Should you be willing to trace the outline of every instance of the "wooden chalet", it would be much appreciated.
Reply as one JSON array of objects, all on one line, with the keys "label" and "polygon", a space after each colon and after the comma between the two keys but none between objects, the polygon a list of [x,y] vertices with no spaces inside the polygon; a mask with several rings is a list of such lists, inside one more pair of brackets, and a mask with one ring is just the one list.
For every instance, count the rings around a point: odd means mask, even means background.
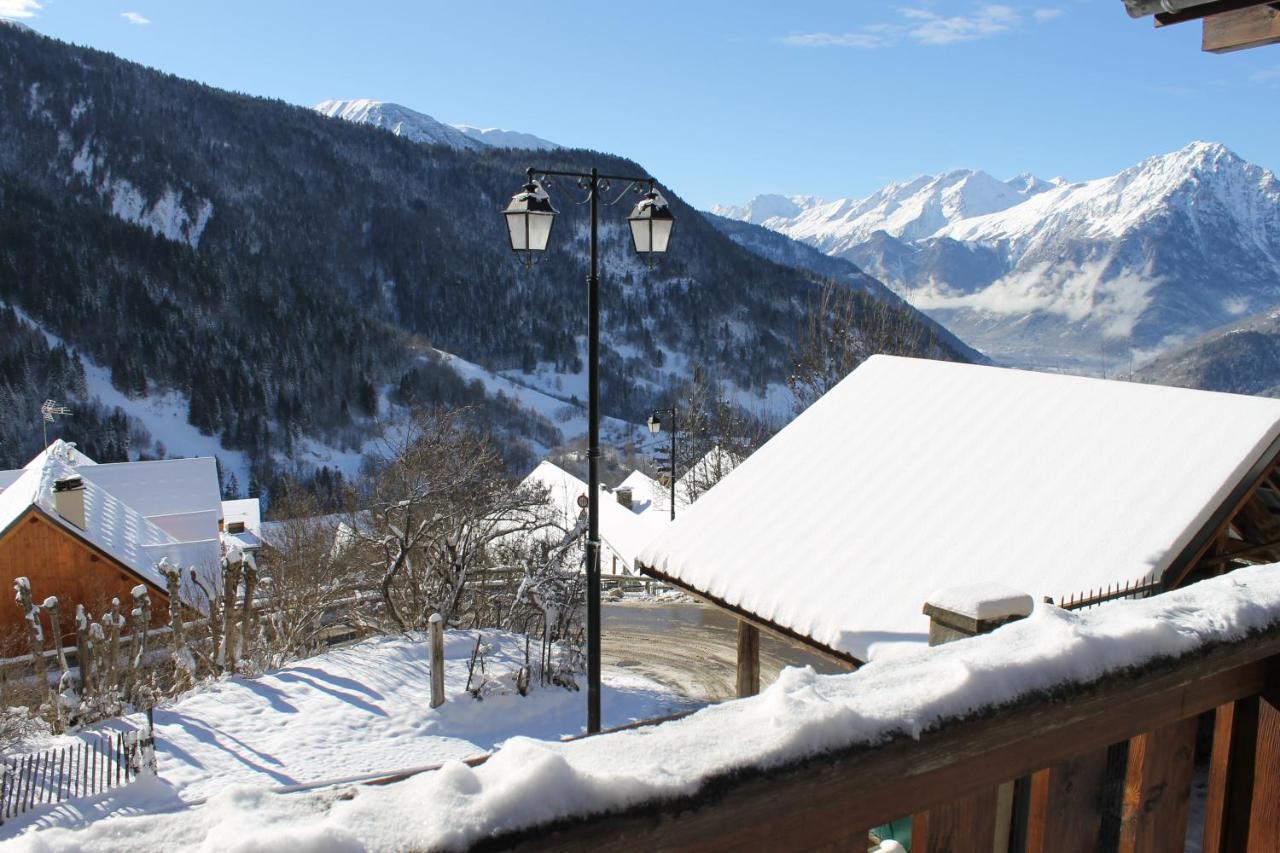
[{"label": "wooden chalet", "polygon": [[855,667],[870,659],[927,643],[929,622],[921,607],[940,588],[994,582],[1074,609],[1118,598],[1146,597],[1250,564],[1280,561],[1280,400],[980,366],[875,355],[868,360],[686,511],[640,554],[641,571],[729,611],[739,618],[740,692],[754,692],[753,668],[761,629]]},{"label": "wooden chalet", "polygon": [[[62,627],[73,637],[75,606],[82,605],[96,616],[106,611],[115,597],[129,610],[133,588],[145,585],[153,601],[153,621],[158,625],[167,619],[168,598],[165,580],[156,568],[161,560],[199,573],[210,583],[216,582],[221,556],[218,528],[221,521],[216,469],[213,460],[173,460],[99,465],[59,440],[21,470],[0,472],[0,585],[12,590],[15,578],[29,577],[36,603],[56,596],[63,611]],[[16,607],[0,608],[5,655],[18,652],[12,646],[21,633],[22,616]]]}]

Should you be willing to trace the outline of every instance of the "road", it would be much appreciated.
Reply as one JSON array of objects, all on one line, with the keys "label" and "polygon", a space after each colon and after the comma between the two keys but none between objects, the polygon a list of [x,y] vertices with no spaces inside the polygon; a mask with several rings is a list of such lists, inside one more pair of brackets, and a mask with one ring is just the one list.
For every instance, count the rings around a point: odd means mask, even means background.
[{"label": "road", "polygon": [[[733,697],[735,690],[737,620],[725,612],[709,606],[692,603],[629,602],[605,605],[603,609],[603,633],[602,664],[636,671],[690,698],[706,701],[717,701]],[[772,683],[784,666],[812,665],[817,672],[832,673],[844,671],[840,666],[818,655],[761,632],[761,689]]]}]

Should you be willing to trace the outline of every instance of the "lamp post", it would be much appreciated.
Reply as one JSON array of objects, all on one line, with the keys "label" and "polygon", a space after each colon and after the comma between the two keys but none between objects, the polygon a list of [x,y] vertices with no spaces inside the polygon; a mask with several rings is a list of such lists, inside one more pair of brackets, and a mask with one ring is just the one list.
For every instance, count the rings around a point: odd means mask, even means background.
[{"label": "lamp post", "polygon": [[598,213],[600,192],[607,192],[614,181],[628,184],[613,204],[633,189],[644,194],[628,217],[635,251],[646,258],[666,252],[674,222],[668,203],[655,189],[653,178],[601,174],[595,167],[589,173],[529,168],[526,173],[526,183],[513,197],[504,212],[511,249],[530,267],[547,247],[556,212],[545,188],[554,177],[576,180],[578,187],[587,191],[590,214],[590,264],[587,280],[588,340],[588,533],[586,546],[587,622],[588,733],[599,732],[601,725],[600,696],[601,623],[600,592],[599,483],[599,346]]},{"label": "lamp post", "polygon": [[656,436],[664,426],[663,416],[667,416],[670,420],[666,424],[671,435],[670,464],[670,520],[674,521],[676,514],[676,408],[674,403],[670,409],[656,410],[651,414],[647,421],[647,425],[651,434]]}]

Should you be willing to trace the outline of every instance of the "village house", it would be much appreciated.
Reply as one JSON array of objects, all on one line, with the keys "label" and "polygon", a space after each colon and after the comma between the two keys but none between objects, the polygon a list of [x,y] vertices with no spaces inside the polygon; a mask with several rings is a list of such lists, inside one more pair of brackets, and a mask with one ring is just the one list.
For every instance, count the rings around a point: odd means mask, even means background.
[{"label": "village house", "polygon": [[[153,601],[153,622],[158,625],[167,619],[168,595],[164,576],[156,569],[163,560],[186,571],[195,570],[209,589],[215,589],[223,551],[220,535],[224,520],[215,461],[210,457],[121,463],[99,464],[59,439],[22,469],[0,472],[0,585],[9,590],[17,577],[28,577],[37,603],[52,595],[70,613],[80,604],[96,615],[105,611],[113,597],[130,606],[132,589],[142,584]],[[17,607],[0,608],[0,628],[8,635],[23,622]],[[63,626],[75,629],[73,619],[64,619]]]},{"label": "village house", "polygon": [[729,611],[740,619],[739,670],[757,653],[759,628],[798,642],[852,666],[928,643],[930,622],[922,607],[938,589],[992,583],[1072,607],[1170,590],[1247,563],[1280,560],[1280,400],[918,359],[874,355],[678,517],[639,557],[642,571]]}]

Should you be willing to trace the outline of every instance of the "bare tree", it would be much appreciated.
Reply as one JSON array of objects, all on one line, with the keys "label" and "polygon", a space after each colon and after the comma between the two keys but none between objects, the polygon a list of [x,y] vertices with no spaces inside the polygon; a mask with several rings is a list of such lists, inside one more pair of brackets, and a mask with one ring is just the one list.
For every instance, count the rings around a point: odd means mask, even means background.
[{"label": "bare tree", "polygon": [[796,400],[797,411],[802,411],[834,386],[871,355],[879,353],[894,355],[931,356],[944,354],[936,330],[905,304],[899,304],[832,282],[826,282],[816,300],[811,304],[798,340],[792,351],[793,371],[787,382]]},{"label": "bare tree", "polygon": [[290,489],[271,507],[275,517],[271,536],[260,555],[261,586],[271,607],[264,620],[268,652],[275,666],[288,658],[312,652],[329,618],[342,618],[348,609],[346,605],[359,590],[361,578],[358,565],[345,558],[344,550],[335,546],[339,522],[334,516],[321,516],[319,504],[314,496],[300,489]]},{"label": "bare tree", "polygon": [[340,542],[370,555],[381,574],[379,586],[385,618],[398,630],[424,629],[431,612],[440,612],[448,626],[459,612],[473,572],[503,563],[498,553],[503,544],[549,525],[545,493],[519,488],[505,476],[501,458],[492,441],[472,425],[468,410],[419,412],[406,430],[391,443],[365,485],[364,510],[350,514]]}]

